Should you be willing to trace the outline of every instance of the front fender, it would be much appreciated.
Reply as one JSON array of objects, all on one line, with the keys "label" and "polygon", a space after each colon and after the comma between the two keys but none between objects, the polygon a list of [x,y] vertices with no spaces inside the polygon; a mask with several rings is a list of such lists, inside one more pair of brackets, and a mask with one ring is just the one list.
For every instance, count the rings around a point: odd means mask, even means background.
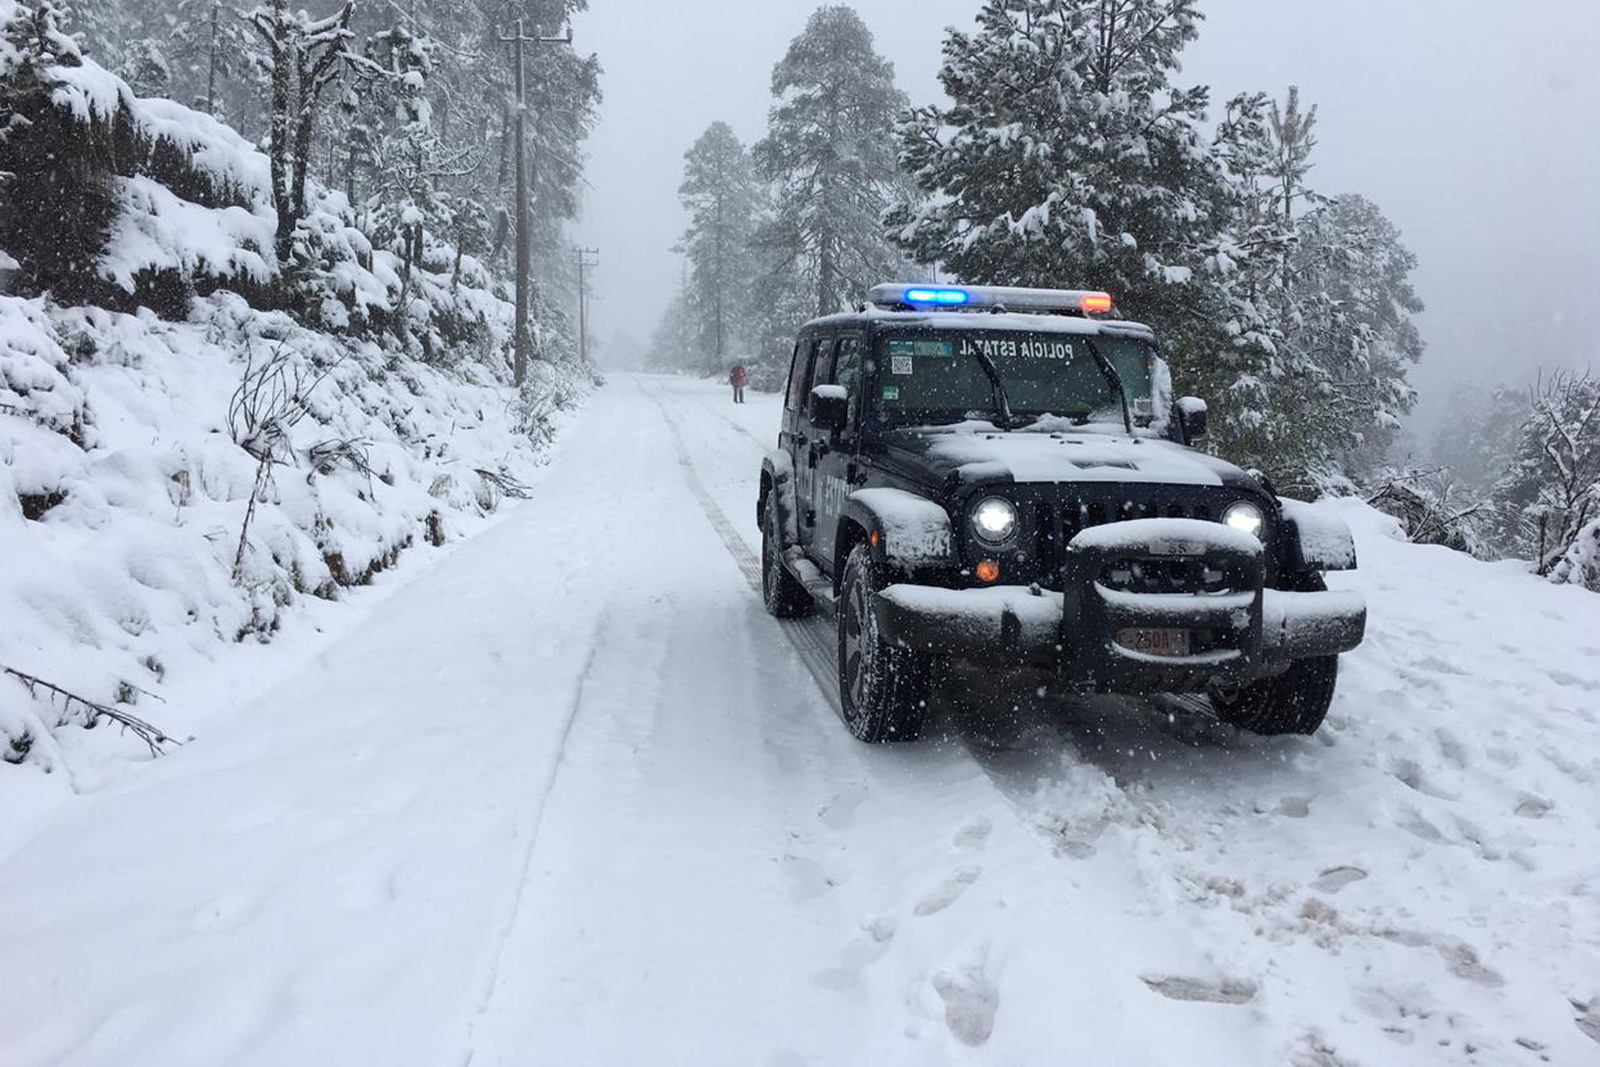
[{"label": "front fender", "polygon": [[950,571],[958,566],[955,539],[949,514],[943,506],[917,494],[894,488],[869,488],[855,491],[846,498],[841,513],[841,531],[851,522],[865,532],[875,561],[892,572],[909,577],[934,571]]},{"label": "front fender", "polygon": [[765,455],[762,462],[761,492],[757,504],[757,525],[762,525],[764,521],[764,512],[769,494],[775,497],[779,527],[784,547],[797,544],[799,539],[798,513],[796,503],[796,489],[792,457],[785,451],[775,450]]},{"label": "front fender", "polygon": [[1284,520],[1282,529],[1281,556],[1284,570],[1291,573],[1317,572],[1356,569],[1357,561],[1353,537],[1348,527],[1341,519],[1307,503],[1289,498],[1279,498]]}]

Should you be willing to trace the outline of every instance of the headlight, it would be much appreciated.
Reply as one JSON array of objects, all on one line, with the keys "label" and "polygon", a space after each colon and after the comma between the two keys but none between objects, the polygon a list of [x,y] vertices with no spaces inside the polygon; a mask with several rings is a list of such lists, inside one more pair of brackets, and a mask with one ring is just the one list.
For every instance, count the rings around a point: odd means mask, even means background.
[{"label": "headlight", "polygon": [[1014,505],[1004,498],[991,497],[980,502],[972,511],[971,520],[975,532],[979,539],[989,544],[998,545],[1008,540],[1014,535],[1017,525],[1017,514]]},{"label": "headlight", "polygon": [[1264,539],[1265,519],[1262,510],[1254,504],[1246,501],[1240,501],[1229,506],[1223,513],[1222,520],[1225,525],[1250,534],[1259,539]]}]

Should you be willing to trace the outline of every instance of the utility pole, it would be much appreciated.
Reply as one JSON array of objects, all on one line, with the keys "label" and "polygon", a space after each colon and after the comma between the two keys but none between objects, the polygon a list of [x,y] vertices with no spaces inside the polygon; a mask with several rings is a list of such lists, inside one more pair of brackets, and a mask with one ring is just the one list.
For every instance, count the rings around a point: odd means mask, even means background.
[{"label": "utility pole", "polygon": [[588,295],[586,270],[598,267],[598,250],[578,247],[574,250],[577,257],[578,279],[578,304],[580,335],[580,358],[583,363],[588,363],[588,336],[587,315]]},{"label": "utility pole", "polygon": [[519,388],[525,380],[528,359],[531,274],[531,235],[529,221],[528,161],[526,135],[527,106],[525,85],[524,44],[570,44],[572,40],[571,28],[561,37],[529,36],[524,31],[524,20],[518,18],[514,35],[500,34],[500,41],[514,44],[515,88],[517,100],[514,142],[516,155],[516,273],[514,382]]}]

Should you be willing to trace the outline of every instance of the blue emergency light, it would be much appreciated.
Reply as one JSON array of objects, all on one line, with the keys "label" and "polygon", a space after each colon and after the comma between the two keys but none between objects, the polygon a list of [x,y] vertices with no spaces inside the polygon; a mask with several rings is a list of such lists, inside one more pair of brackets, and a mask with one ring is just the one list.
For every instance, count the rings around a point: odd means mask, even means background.
[{"label": "blue emergency light", "polygon": [[910,288],[905,290],[903,296],[904,302],[911,305],[928,304],[946,306],[957,306],[967,304],[971,296],[965,289],[948,288]]}]

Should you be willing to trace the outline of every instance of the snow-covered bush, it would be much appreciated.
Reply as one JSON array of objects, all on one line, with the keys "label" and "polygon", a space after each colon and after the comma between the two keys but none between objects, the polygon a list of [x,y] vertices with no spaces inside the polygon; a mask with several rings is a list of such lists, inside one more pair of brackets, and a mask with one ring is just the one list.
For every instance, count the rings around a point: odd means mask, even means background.
[{"label": "snow-covered bush", "polygon": [[1549,571],[1550,581],[1560,584],[1579,584],[1593,591],[1600,592],[1600,518],[1596,518],[1583,527],[1559,559]]},{"label": "snow-covered bush", "polygon": [[1582,544],[1582,533],[1600,513],[1600,378],[1588,371],[1559,371],[1541,376],[1528,391],[1528,407],[1509,466],[1494,489],[1501,522],[1499,541],[1506,550],[1533,560],[1539,573],[1548,574],[1569,555],[1569,548]]},{"label": "snow-covered bush", "polygon": [[1398,520],[1407,538],[1414,543],[1440,545],[1481,558],[1492,556],[1485,528],[1490,503],[1481,495],[1464,489],[1445,468],[1384,468],[1366,480],[1366,487],[1361,493],[1369,504]]}]

